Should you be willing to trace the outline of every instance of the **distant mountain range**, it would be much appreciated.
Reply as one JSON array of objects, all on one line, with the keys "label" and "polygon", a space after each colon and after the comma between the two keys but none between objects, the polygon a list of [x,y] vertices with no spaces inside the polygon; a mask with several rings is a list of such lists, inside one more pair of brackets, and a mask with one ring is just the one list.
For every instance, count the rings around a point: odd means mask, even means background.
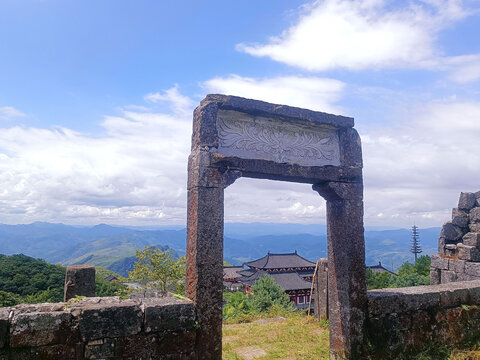
[{"label": "distant mountain range", "polygon": [[[171,249],[175,256],[185,255],[186,229],[178,226],[134,227],[113,226],[102,224],[94,226],[73,226],[39,222],[27,225],[8,225],[0,224],[0,253],[8,255],[22,253],[26,255],[65,265],[88,263],[105,267],[126,276],[133,265],[136,249],[142,249],[146,246],[159,246],[162,250]],[[297,250],[300,255],[313,261],[320,257],[326,257],[326,225],[239,223],[226,223],[225,227],[224,250],[224,259],[233,264],[239,264],[263,256],[269,251],[275,253],[292,252]],[[365,233],[367,265],[373,265],[381,261],[386,267],[395,269],[405,261],[412,261],[413,256],[409,251],[411,244],[411,230],[405,229],[371,228],[367,227]],[[419,229],[421,247],[424,254],[430,255],[437,252],[437,241],[441,228]]]}]

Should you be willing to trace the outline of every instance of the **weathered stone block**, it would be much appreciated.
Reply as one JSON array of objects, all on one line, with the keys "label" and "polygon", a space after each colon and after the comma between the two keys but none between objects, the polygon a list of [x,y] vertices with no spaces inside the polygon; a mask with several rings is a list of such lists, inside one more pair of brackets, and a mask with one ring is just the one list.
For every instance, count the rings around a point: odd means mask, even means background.
[{"label": "weathered stone block", "polygon": [[468,246],[460,243],[457,246],[458,254],[458,258],[463,260],[474,261],[480,261],[480,250],[477,248],[472,246]]},{"label": "weathered stone block", "polygon": [[446,244],[445,247],[446,251],[448,251],[449,255],[451,254],[455,254],[457,249],[457,245],[455,244]]},{"label": "weathered stone block", "polygon": [[417,349],[421,348],[427,344],[431,335],[431,325],[430,318],[429,314],[425,311],[415,311],[410,314],[406,315],[411,318],[412,327],[411,327],[410,331],[403,332],[402,345],[402,352],[407,353],[415,352]]},{"label": "weathered stone block", "polygon": [[434,268],[432,267],[430,271],[430,283],[431,285],[435,285],[440,284],[440,269]]},{"label": "weathered stone block", "polygon": [[49,360],[73,360],[84,359],[83,354],[76,354],[75,346],[71,346],[71,344],[60,344],[56,345],[43,346],[35,348],[35,356],[31,358],[35,359],[44,360],[42,359]]},{"label": "weathered stone block", "polygon": [[469,223],[468,227],[471,233],[472,232],[480,232],[480,223]]},{"label": "weathered stone block", "polygon": [[119,304],[105,305],[88,305],[83,308],[73,310],[73,314],[77,317],[81,336],[84,341],[88,341],[108,337],[116,337],[132,335],[140,332],[142,328],[143,314],[140,308],[139,303],[131,300],[127,300]]},{"label": "weathered stone block", "polygon": [[480,279],[480,262],[476,263],[477,262],[466,262],[465,267],[465,273],[472,276],[477,277]]},{"label": "weathered stone block", "polygon": [[449,259],[438,255],[432,255],[431,258],[431,267],[434,268],[439,269],[443,269],[448,270],[449,268]]},{"label": "weathered stone block", "polygon": [[474,206],[476,202],[476,197],[474,193],[466,192],[462,192],[460,195],[458,206],[459,209],[467,211],[474,207]]},{"label": "weathered stone block", "polygon": [[77,296],[95,297],[95,267],[91,265],[73,265],[67,267],[66,271],[64,291],[64,301],[66,301]]},{"label": "weathered stone block", "polygon": [[15,306],[15,313],[27,313],[34,312],[38,313],[51,312],[59,312],[64,311],[65,307],[65,303],[41,303],[37,304],[22,304]]},{"label": "weathered stone block", "polygon": [[[441,306],[446,307],[450,307],[459,306],[463,304],[468,304],[470,300],[470,292],[468,288],[463,288],[451,287],[453,288],[448,288],[440,292],[440,300]],[[450,284],[454,284],[452,281]]]},{"label": "weathered stone block", "polygon": [[75,342],[78,336],[78,334],[72,324],[72,314],[65,312],[55,312],[45,313],[34,312],[30,313],[23,313],[15,314],[11,322],[10,335],[10,347],[39,346],[57,344],[61,344],[69,342]]},{"label": "weathered stone block", "polygon": [[176,359],[183,359],[186,355],[195,353],[196,331],[180,331],[176,332],[172,332],[141,334],[118,338],[115,347],[115,356],[124,359],[162,359],[167,358],[167,355],[172,355]]},{"label": "weathered stone block", "polygon": [[143,302],[145,317],[145,332],[172,331],[176,331],[186,329],[193,329],[196,321],[196,316],[194,304],[190,301],[185,301],[170,297],[159,299],[145,299]]},{"label": "weathered stone block", "polygon": [[453,242],[457,241],[461,239],[464,233],[462,229],[451,222],[448,222],[443,225],[442,230],[440,236],[444,238],[448,241],[452,241]]},{"label": "weathered stone block", "polygon": [[454,250],[450,248],[445,247],[445,255],[448,256],[455,256],[456,254],[456,249]]},{"label": "weathered stone block", "polygon": [[163,359],[164,354],[159,354],[157,350],[157,343],[162,339],[162,334],[152,333],[149,334],[139,333],[140,334],[117,338],[114,350],[116,358],[133,359],[154,359],[158,358]]},{"label": "weathered stone block", "polygon": [[101,339],[93,341],[88,342],[85,346],[85,358],[90,359],[107,359],[113,357],[115,352],[115,339],[105,338],[106,339]]},{"label": "weathered stone block", "polygon": [[444,237],[440,237],[438,241],[438,254],[441,255],[445,255],[445,247],[446,241]]},{"label": "weathered stone block", "polygon": [[161,339],[160,343],[158,345],[158,349],[160,353],[171,354],[185,353],[189,353],[193,350],[195,346],[196,332],[191,330],[184,330],[186,331],[169,332],[165,333]]},{"label": "weathered stone block", "polygon": [[0,349],[1,349],[7,344],[8,332],[10,309],[11,308],[0,308]]},{"label": "weathered stone block", "polygon": [[479,191],[475,193],[476,199],[476,206],[480,206],[480,191]]},{"label": "weathered stone block", "polygon": [[470,210],[469,217],[471,223],[480,223],[480,207],[475,207]]},{"label": "weathered stone block", "polygon": [[476,276],[470,275],[465,273],[464,276],[465,274],[465,280],[463,281],[473,281],[478,280],[480,279]]},{"label": "weathered stone block", "polygon": [[457,279],[456,273],[454,271],[446,270],[441,270],[441,283],[444,284],[446,283],[455,282]]},{"label": "weathered stone block", "polygon": [[368,310],[371,315],[375,316],[381,314],[422,310],[438,306],[440,302],[440,290],[433,286],[415,286],[417,287],[394,288],[374,290],[368,291]]},{"label": "weathered stone block", "polygon": [[457,208],[452,209],[452,224],[453,224],[462,228],[467,226],[468,224],[468,219],[469,221],[468,215],[466,212],[461,210]]},{"label": "weathered stone block", "polygon": [[464,245],[471,246],[479,247],[480,245],[480,233],[470,232],[466,234],[463,237],[462,241]]},{"label": "weathered stone block", "polygon": [[454,271],[457,275],[457,276],[465,271],[465,265],[466,261],[465,260],[455,259],[449,259],[449,270],[450,270]]},{"label": "weathered stone block", "polygon": [[470,300],[470,304],[476,304],[476,305],[480,304],[480,279],[477,279],[470,282],[469,281]]}]

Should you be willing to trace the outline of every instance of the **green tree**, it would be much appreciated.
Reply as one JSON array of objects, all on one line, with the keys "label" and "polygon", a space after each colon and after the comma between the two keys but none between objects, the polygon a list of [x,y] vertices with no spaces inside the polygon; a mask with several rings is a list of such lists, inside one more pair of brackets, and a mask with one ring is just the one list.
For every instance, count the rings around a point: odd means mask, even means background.
[{"label": "green tree", "polygon": [[0,307],[3,307],[14,306],[22,302],[22,298],[17,294],[0,290]]},{"label": "green tree", "polygon": [[425,255],[420,257],[419,257],[414,265],[414,271],[418,274],[424,276],[429,276],[430,274],[430,267],[431,259],[429,256]]},{"label": "green tree", "polygon": [[429,273],[430,275],[430,257],[425,255],[418,258],[415,264],[409,263],[411,262],[406,262],[399,267],[398,272],[398,276],[393,284],[392,283],[393,287],[405,287],[409,286],[430,285]]},{"label": "green tree", "polygon": [[268,311],[271,307],[275,305],[286,308],[291,307],[291,302],[289,296],[285,292],[282,287],[279,286],[272,277],[267,274],[260,279],[255,282],[251,289],[254,293],[249,297],[249,301],[252,309],[258,312],[263,312]]},{"label": "green tree", "polygon": [[223,317],[225,321],[229,319],[238,317],[242,315],[250,313],[251,307],[247,297],[243,292],[235,292],[224,292],[224,299],[226,300],[226,304],[223,308]]},{"label": "green tree", "polygon": [[103,279],[100,279],[96,278],[95,285],[95,295],[99,297],[101,297],[116,296],[118,293],[127,288],[127,286],[121,283],[117,282],[109,282]]},{"label": "green tree", "polygon": [[23,302],[30,304],[36,303],[55,302],[62,302],[64,297],[63,289],[57,288],[49,288],[43,291],[31,294],[24,297]]},{"label": "green tree", "polygon": [[367,289],[374,289],[392,287],[403,287],[425,285],[430,285],[430,257],[425,255],[418,258],[415,264],[408,262],[403,263],[398,269],[398,277],[388,273],[374,273],[368,268],[366,274],[367,282]]},{"label": "green tree", "polygon": [[383,272],[373,273],[373,271],[369,268],[366,269],[367,288],[370,289],[377,289],[391,287],[395,280],[393,275],[387,272]]},{"label": "green tree", "polygon": [[138,260],[134,264],[134,269],[129,272],[129,278],[142,284],[145,290],[149,287],[159,290],[161,296],[165,296],[169,290],[182,291],[182,281],[185,276],[185,258],[183,257],[177,260],[174,259],[169,250],[164,251],[148,246],[141,250],[136,250],[136,256]]}]

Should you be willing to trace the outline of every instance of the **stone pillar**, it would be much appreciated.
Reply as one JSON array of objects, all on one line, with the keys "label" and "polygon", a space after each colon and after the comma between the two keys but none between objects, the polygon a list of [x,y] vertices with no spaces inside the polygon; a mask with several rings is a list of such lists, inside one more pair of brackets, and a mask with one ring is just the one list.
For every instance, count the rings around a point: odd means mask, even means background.
[{"label": "stone pillar", "polygon": [[327,231],[328,253],[328,294],[330,338],[330,359],[362,359],[364,354],[365,324],[367,306],[366,293],[365,251],[363,221],[363,187],[361,183],[348,183],[331,182],[312,186],[327,200]]},{"label": "stone pillar", "polygon": [[64,291],[64,301],[66,301],[77,296],[95,297],[95,266],[89,265],[73,265],[67,267],[66,271]]},{"label": "stone pillar", "polygon": [[224,188],[231,184],[238,176],[229,172],[221,173],[218,169],[209,167],[209,151],[199,150],[190,156],[189,163],[187,232],[186,275],[186,295],[196,304],[199,326],[197,341],[198,351],[198,359],[221,360],[222,356],[222,316],[223,294],[223,236],[224,214]]},{"label": "stone pillar", "polygon": [[328,319],[328,290],[328,277],[327,279],[328,259],[326,258],[322,258],[317,261],[317,271],[315,280],[314,307],[315,311],[315,315],[318,320],[323,320]]}]

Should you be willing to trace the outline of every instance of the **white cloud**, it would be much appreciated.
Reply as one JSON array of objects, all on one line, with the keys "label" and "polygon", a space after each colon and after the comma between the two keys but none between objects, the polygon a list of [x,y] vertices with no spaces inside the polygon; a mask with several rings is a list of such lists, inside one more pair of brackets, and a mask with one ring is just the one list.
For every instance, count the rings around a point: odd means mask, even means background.
[{"label": "white cloud", "polygon": [[[411,119],[400,126],[380,129],[362,135],[364,163],[366,218],[377,224],[399,223],[405,225],[418,219],[417,224],[425,226],[438,226],[449,219],[451,208],[456,206],[458,196],[461,191],[480,191],[480,144],[477,140],[480,136],[480,102],[433,102],[423,106],[412,109]],[[377,213],[383,213],[382,219],[374,220]]]},{"label": "white cloud", "polygon": [[174,113],[182,116],[186,116],[191,115],[191,110],[194,106],[194,102],[188,97],[181,94],[178,89],[178,85],[175,85],[174,87],[167,90],[163,93],[150,93],[145,96],[144,99],[153,103],[166,102],[173,104],[173,109]]},{"label": "white cloud", "polygon": [[[186,215],[186,167],[191,135],[191,102],[176,96],[170,96],[167,102],[173,110],[168,113],[148,109],[131,107],[116,116],[106,116],[102,124],[105,133],[94,137],[65,128],[46,129],[18,126],[0,129],[0,222],[15,223],[40,220],[72,223],[163,224],[184,224]],[[415,220],[419,226],[438,226],[449,218],[450,208],[455,206],[460,191],[480,191],[480,125],[480,102],[430,102],[420,105],[404,105],[409,111],[401,115],[410,120],[391,126],[371,125],[361,132],[363,145],[365,190],[365,223],[369,225],[408,226]],[[309,185],[250,179],[240,179],[225,191],[225,221],[262,222],[293,222],[316,223],[325,221],[325,202]],[[276,102],[284,102],[288,94],[299,99],[299,106],[313,107],[317,100],[308,97],[309,90],[299,96],[299,88],[293,80],[276,79],[253,80],[233,77],[207,82],[204,87],[213,86],[245,86],[246,92],[257,87],[259,94],[281,86]],[[338,92],[331,95],[326,87],[328,101],[321,107],[330,106],[343,87],[341,82]],[[312,90],[324,80],[312,79]],[[357,127],[362,130],[361,120],[357,120]]]},{"label": "white cloud", "polygon": [[288,76],[260,79],[249,78],[236,75],[231,75],[228,77],[219,77],[211,79],[203,83],[202,85],[206,92],[228,94],[261,100],[269,102],[307,108],[325,112],[337,113],[342,112],[341,108],[334,104],[340,97],[345,85],[343,82],[331,79],[315,77],[308,77]]},{"label": "white cloud", "polygon": [[[464,8],[462,0],[430,0],[403,2],[395,2],[383,0],[327,0],[316,1],[303,8],[298,23],[286,30],[279,36],[271,38],[267,44],[238,44],[236,48],[254,56],[265,57],[294,66],[312,71],[321,71],[342,68],[351,70],[391,68],[437,68],[443,63],[448,62],[449,58],[444,58],[436,43],[438,32],[469,15],[471,11]],[[463,79],[461,74],[452,78]]]},{"label": "white cloud", "polygon": [[325,206],[325,202],[318,193],[312,190],[311,185],[265,180],[241,178],[225,190],[225,221],[230,222],[257,222],[286,223],[324,223],[326,213]]},{"label": "white cloud", "polygon": [[452,57],[444,59],[443,67],[447,69],[450,73],[449,78],[454,81],[458,83],[466,83],[473,82],[480,79],[480,55],[465,55],[463,56]]},{"label": "white cloud", "polygon": [[[124,111],[118,116],[106,116],[102,124],[105,134],[93,137],[65,128],[46,129],[18,126],[0,129],[0,215],[0,222],[19,223],[39,220],[78,223],[142,223],[142,221],[171,222],[182,223],[185,217],[186,181],[186,163],[189,151],[191,131],[191,115],[183,117],[161,113],[147,112],[141,111]],[[167,100],[173,109],[173,113],[190,113],[194,109],[186,108],[188,104],[179,97],[171,96]]]},{"label": "white cloud", "polygon": [[9,120],[16,117],[24,117],[25,115],[24,113],[17,109],[13,107],[9,106],[0,106],[0,120]]}]

